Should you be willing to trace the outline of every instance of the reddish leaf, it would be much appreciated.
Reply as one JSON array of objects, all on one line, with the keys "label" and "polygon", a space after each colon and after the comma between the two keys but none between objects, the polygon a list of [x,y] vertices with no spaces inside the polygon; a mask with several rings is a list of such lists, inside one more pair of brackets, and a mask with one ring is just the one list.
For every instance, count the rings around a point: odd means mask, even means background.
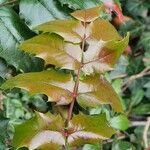
[{"label": "reddish leaf", "polygon": [[88,76],[82,81],[80,81],[79,88],[79,93],[77,99],[78,103],[83,107],[96,107],[97,105],[106,104],[110,104],[114,110],[118,112],[122,112],[123,111],[122,106],[120,102],[120,100],[118,96],[108,81],[107,81],[98,75],[93,75],[95,76]]},{"label": "reddish leaf", "polygon": [[97,19],[100,15],[100,11],[102,11],[103,7],[101,6],[97,7],[96,7],[88,9],[82,10],[78,10],[73,13],[71,13],[72,16],[81,21],[86,22],[91,22]]}]

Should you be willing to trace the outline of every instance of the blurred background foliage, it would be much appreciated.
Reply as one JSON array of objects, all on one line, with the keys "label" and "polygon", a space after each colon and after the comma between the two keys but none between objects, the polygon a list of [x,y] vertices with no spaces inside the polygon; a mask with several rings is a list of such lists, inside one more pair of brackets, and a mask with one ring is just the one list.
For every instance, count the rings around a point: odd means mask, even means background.
[{"label": "blurred background foliage", "polygon": [[[121,101],[124,107],[125,113],[129,120],[129,126],[127,130],[124,130],[128,124],[126,118],[121,118],[122,122],[119,122],[114,113],[113,114],[107,106],[100,107],[90,110],[85,113],[92,114],[97,114],[105,112],[110,119],[110,123],[122,131],[119,132],[108,141],[104,141],[102,145],[91,145],[87,144],[80,148],[83,150],[143,150],[146,144],[150,145],[150,128],[146,131],[147,143],[145,143],[145,128],[148,123],[148,119],[150,115],[150,0],[114,0],[121,5],[122,11],[125,16],[125,20],[123,23],[118,20],[115,13],[111,15],[105,13],[100,16],[109,19],[117,28],[121,35],[125,35],[129,31],[131,33],[129,46],[120,59],[114,70],[105,74],[108,81],[111,82],[113,87],[120,96]],[[17,45],[24,40],[32,37],[37,33],[34,33],[30,30],[35,26],[50,20],[59,19],[66,19],[71,18],[69,13],[75,10],[80,9],[89,8],[97,5],[101,5],[103,1],[97,0],[40,0],[19,0],[21,1],[13,0],[0,0],[0,82],[1,84],[6,80],[22,72],[39,71],[44,69],[44,63],[41,59],[37,58],[18,50]],[[13,125],[21,123],[34,116],[34,110],[42,112],[47,112],[47,110],[51,108],[50,104],[46,102],[46,97],[41,95],[29,96],[27,92],[19,89],[14,89],[14,90],[6,92],[0,95],[0,150],[14,149],[11,146],[11,140],[13,137],[14,130]]]}]

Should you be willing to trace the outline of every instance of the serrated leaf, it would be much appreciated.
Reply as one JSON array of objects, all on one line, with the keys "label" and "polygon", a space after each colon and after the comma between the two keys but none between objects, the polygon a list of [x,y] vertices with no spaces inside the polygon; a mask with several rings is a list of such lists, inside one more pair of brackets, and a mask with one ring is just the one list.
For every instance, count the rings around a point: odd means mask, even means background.
[{"label": "serrated leaf", "polygon": [[113,144],[112,150],[136,150],[136,148],[134,147],[135,146],[130,143],[131,142],[123,141],[120,140],[116,142]]},{"label": "serrated leaf", "polygon": [[6,142],[5,144],[7,137],[8,139],[8,131],[9,119],[4,117],[2,114],[2,112],[0,112],[0,143],[2,143],[5,147]]},{"label": "serrated leaf", "polygon": [[[77,66],[80,64],[82,55],[82,51],[79,44],[76,43],[81,42],[85,35],[86,37],[87,50],[83,53],[83,65],[82,69],[85,73],[89,74],[95,72],[102,72],[110,70],[112,70],[112,68],[117,61],[121,54],[128,44],[129,37],[129,33],[124,39],[120,40],[121,39],[114,27],[107,21],[99,19],[86,26],[86,32],[84,26],[78,21],[67,20],[55,21],[49,22],[39,26],[35,29],[41,30],[40,31],[53,33],[53,32],[58,34],[64,38],[64,40],[69,41],[74,43],[66,44],[66,42],[62,43],[61,40],[57,39],[52,42],[50,42],[51,39],[47,37],[47,39],[45,38],[47,40],[42,39],[46,34],[34,38],[23,43],[21,47],[20,48],[28,52],[32,52],[38,54],[39,54],[39,48],[40,50],[40,57],[46,60],[47,62],[47,60],[54,65],[61,67],[65,67],[63,68],[76,70]],[[54,60],[49,60],[49,57],[55,56],[59,54],[62,49],[66,51],[71,57],[66,57],[66,59],[58,60],[61,64],[61,65],[60,65],[57,60],[57,56]],[[58,44],[60,40],[62,47],[60,51],[57,47],[56,47],[52,49],[53,46]],[[67,64],[62,64],[62,60],[66,60],[72,67],[68,67],[64,66]],[[47,47],[42,45],[45,44],[49,46]],[[42,55],[41,52],[44,48],[46,50],[42,52]],[[64,27],[63,23],[67,25]],[[37,49],[37,43],[39,44]],[[49,44],[46,44],[46,40],[47,42]],[[67,26],[70,28],[66,28]],[[99,26],[101,27],[99,30]],[[75,43],[77,44],[72,44]]]},{"label": "serrated leaf", "polygon": [[95,76],[90,76],[86,77],[83,81],[80,81],[79,88],[79,94],[77,98],[78,103],[82,106],[85,107],[96,107],[97,105],[106,104],[110,104],[115,111],[121,112],[123,111],[122,108],[119,97],[118,96],[114,90],[111,86],[110,83],[98,75],[93,75]]},{"label": "serrated leaf", "polygon": [[143,32],[142,36],[141,37],[139,42],[138,43],[138,47],[144,47],[146,51],[149,51],[150,49],[150,42],[149,44],[150,38],[150,32]]},{"label": "serrated leaf", "polygon": [[85,9],[90,8],[101,5],[103,3],[101,1],[93,0],[85,0],[87,1],[83,0],[82,1],[80,0],[59,0],[63,6],[64,5],[67,4],[69,8],[71,8],[75,10],[78,9]]},{"label": "serrated leaf", "polygon": [[70,74],[59,73],[59,72],[54,71],[50,70],[52,71],[46,71],[35,73],[31,73],[21,74],[11,79],[6,81],[1,87],[3,89],[11,89],[15,87],[21,88],[27,90],[32,95],[38,93],[47,95],[49,101],[56,102],[61,105],[63,104],[67,104],[71,102],[72,98],[70,95],[69,91],[73,91],[74,81],[73,83],[72,78]]},{"label": "serrated leaf", "polygon": [[25,52],[29,52],[35,54],[36,54],[36,56],[41,58],[45,60],[46,64],[52,64],[58,67],[62,68],[75,70],[79,68],[81,56],[81,49],[79,46],[68,43],[65,43],[64,40],[57,35],[53,34],[42,34],[38,36],[37,36],[26,41],[22,43],[19,47],[21,49],[25,51]]},{"label": "serrated leaf", "polygon": [[20,6],[20,14],[25,20],[28,26],[33,27],[37,26],[38,25],[46,22],[50,20],[61,19],[63,19],[70,18],[69,13],[70,12],[66,7],[62,7],[57,0],[25,0],[21,0],[20,3],[19,8]]},{"label": "serrated leaf", "polygon": [[[31,150],[35,149],[39,147],[44,150],[47,148],[51,148],[55,150],[55,149],[59,148],[62,143],[64,144],[64,140],[62,136],[57,130],[61,130],[59,129],[63,128],[63,122],[60,116],[54,116],[50,114],[45,115],[40,113],[41,114],[36,114],[36,116],[20,125],[17,125],[15,128],[15,134],[13,140],[13,145],[15,148],[24,147],[29,147],[29,150]],[[61,135],[62,139],[60,139],[60,137]],[[46,145],[49,143],[51,145]],[[59,137],[59,141],[58,139]],[[54,131],[51,131],[52,130]]]},{"label": "serrated leaf", "polygon": [[121,130],[126,130],[129,126],[129,122],[126,116],[122,115],[117,115],[119,116],[116,116],[110,119],[109,124],[110,122],[111,127]]},{"label": "serrated leaf", "polygon": [[[38,26],[33,29],[35,30],[44,32],[55,33],[56,33],[63,37],[65,41],[69,41],[74,43],[78,43],[82,41],[83,38],[87,39],[88,41],[93,40],[101,40],[105,41],[114,40],[120,40],[120,37],[116,29],[107,21],[102,19],[98,19],[93,22],[86,25],[86,30],[85,27],[79,21],[75,20],[57,20],[48,22]],[[86,37],[83,36],[87,35],[86,36]],[[65,27],[64,25],[65,23]]]},{"label": "serrated leaf", "polygon": [[102,11],[102,6],[100,7],[96,7],[88,9],[82,10],[78,10],[70,14],[72,15],[72,16],[78,20],[85,22],[91,22],[97,19],[98,17],[99,19],[100,11]]},{"label": "serrated leaf", "polygon": [[0,10],[0,52],[0,57],[4,58],[9,65],[12,65],[18,69],[20,69],[26,72],[31,71],[38,71],[42,70],[43,66],[43,63],[41,59],[35,58],[32,56],[30,56],[26,53],[24,53],[20,51],[16,48],[17,44],[26,39],[30,38],[34,35],[27,27],[19,18],[17,14],[10,8],[1,7]]},{"label": "serrated leaf", "polygon": [[[39,148],[43,150],[47,150],[47,148],[55,149],[59,149],[61,147],[65,145],[65,138],[66,138],[64,133],[65,129],[64,128],[65,123],[60,116],[55,116],[51,114],[36,114],[36,116],[22,124],[15,127],[15,133],[13,141],[13,145],[16,149],[17,148],[25,146],[29,147],[29,150],[33,150],[34,149]],[[87,116],[89,115],[78,114],[80,115],[73,116],[73,118],[69,123],[69,125],[67,129],[68,131],[68,136],[67,141],[70,147],[78,146],[78,145],[86,143],[98,143],[104,139],[107,139],[111,137],[115,132],[115,130],[110,127],[108,123],[104,114],[103,115]]]},{"label": "serrated leaf", "polygon": [[145,13],[143,12],[147,10],[145,9],[146,7],[144,6],[144,2],[137,0],[131,0],[133,1],[128,0],[125,2],[125,6],[128,11],[128,14],[129,12],[131,16],[132,15],[134,17],[144,16]]},{"label": "serrated leaf", "polygon": [[79,114],[79,115],[74,116],[70,123],[70,126],[69,126],[73,133],[70,134],[68,138],[68,142],[71,146],[75,146],[82,145],[88,143],[92,144],[97,143],[98,143],[102,140],[104,140],[110,138],[115,132],[115,130],[110,127],[107,122],[106,117],[104,114],[100,115],[91,116]]},{"label": "serrated leaf", "polygon": [[[1,89],[5,90],[7,89],[11,89],[15,87],[21,88],[27,90],[28,90],[31,95],[39,93],[44,94],[48,96],[49,101],[54,102],[55,102],[60,105],[64,105],[69,104],[72,100],[71,93],[73,93],[74,82],[70,74],[66,74],[54,71],[50,70],[52,71],[44,71],[36,73],[31,73],[21,74],[6,81],[1,87]],[[89,76],[84,80],[79,82],[79,87],[77,100],[80,105],[84,107],[96,107],[97,105],[106,104],[110,104],[113,108],[116,111],[120,112],[122,111],[122,107],[119,101],[119,98],[109,83],[105,80],[99,77],[99,75],[94,75],[96,76]]]},{"label": "serrated leaf", "polygon": [[[91,47],[91,50],[89,45],[89,51],[88,49],[85,53],[85,57],[87,55],[91,56],[84,62],[85,64],[82,70],[87,73],[100,72],[104,72],[110,70],[112,70],[113,66],[115,65],[122,53],[125,48],[126,48],[129,41],[129,33],[125,38],[120,41],[113,40],[105,43],[106,42],[102,42],[97,46],[99,47]],[[89,52],[93,50],[93,53],[97,56],[91,57],[93,55]]]}]

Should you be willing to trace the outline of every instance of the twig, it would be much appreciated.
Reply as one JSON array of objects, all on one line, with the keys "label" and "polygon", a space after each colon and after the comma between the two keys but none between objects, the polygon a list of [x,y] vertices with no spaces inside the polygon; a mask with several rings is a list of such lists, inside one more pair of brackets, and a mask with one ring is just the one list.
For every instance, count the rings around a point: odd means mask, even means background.
[{"label": "twig", "polygon": [[147,120],[144,130],[143,135],[143,141],[145,149],[148,149],[149,145],[148,144],[148,136],[147,138],[148,134],[148,130],[150,126],[150,117],[148,117]]},{"label": "twig", "polygon": [[131,76],[130,77],[127,81],[124,82],[122,86],[122,90],[123,92],[127,89],[128,85],[130,85],[132,82],[133,81],[144,76],[149,75],[150,75],[150,67],[146,67],[144,70],[139,73],[135,75]]},{"label": "twig", "polygon": [[130,123],[130,127],[143,126],[145,126],[147,122],[148,121],[131,121]]},{"label": "twig", "polygon": [[1,7],[5,6],[10,5],[17,2],[19,0],[14,0],[10,1],[7,1],[1,4],[0,3],[0,7]]}]

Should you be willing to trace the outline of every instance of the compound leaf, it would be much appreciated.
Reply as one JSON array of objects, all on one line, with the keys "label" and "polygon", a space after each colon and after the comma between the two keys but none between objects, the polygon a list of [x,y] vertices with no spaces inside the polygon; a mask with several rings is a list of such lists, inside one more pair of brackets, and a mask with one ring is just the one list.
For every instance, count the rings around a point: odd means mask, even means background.
[{"label": "compound leaf", "polygon": [[[60,116],[55,116],[51,114],[46,114],[46,115],[39,113],[33,118],[20,125],[15,126],[15,133],[13,141],[13,146],[17,148],[25,146],[30,148],[28,149],[31,150],[38,148],[45,150],[48,148],[55,149],[53,150],[61,148],[60,147],[65,145],[65,132],[64,127],[65,123]],[[69,122],[68,131],[68,136],[67,141],[69,146],[72,147],[82,145],[85,143],[98,143],[103,140],[106,139],[110,138],[115,132],[115,130],[109,126],[109,125],[104,114],[100,115],[91,116],[80,114],[73,116],[72,120]]]}]

